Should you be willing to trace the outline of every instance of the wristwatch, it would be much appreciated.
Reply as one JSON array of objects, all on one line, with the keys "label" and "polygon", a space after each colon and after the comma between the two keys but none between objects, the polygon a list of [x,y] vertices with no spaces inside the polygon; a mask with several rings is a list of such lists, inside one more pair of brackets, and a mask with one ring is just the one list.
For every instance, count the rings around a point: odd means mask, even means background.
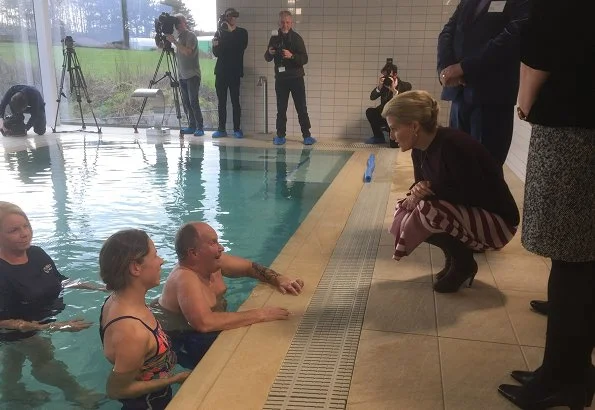
[{"label": "wristwatch", "polygon": [[517,105],[517,112],[519,119],[524,120],[522,121],[527,121],[527,116],[522,110],[519,105],[518,107]]}]

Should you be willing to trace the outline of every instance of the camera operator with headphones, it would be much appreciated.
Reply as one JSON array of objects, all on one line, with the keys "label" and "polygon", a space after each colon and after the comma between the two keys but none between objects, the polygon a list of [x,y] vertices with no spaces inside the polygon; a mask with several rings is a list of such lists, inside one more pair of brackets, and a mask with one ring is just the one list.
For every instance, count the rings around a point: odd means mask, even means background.
[{"label": "camera operator with headphones", "polygon": [[228,8],[220,18],[220,22],[217,33],[213,39],[213,53],[217,58],[215,69],[216,80],[215,84],[218,100],[218,112],[219,122],[217,131],[213,133],[212,138],[227,137],[226,129],[227,109],[227,90],[229,90],[233,111],[234,138],[243,138],[243,133],[240,126],[241,110],[239,95],[240,91],[240,79],[243,75],[243,61],[244,53],[248,43],[248,32],[243,28],[237,26],[238,11],[233,8]]},{"label": "camera operator with headphones", "polygon": [[[36,88],[25,85],[15,85],[8,90],[0,103],[0,132],[4,135],[22,136],[26,134],[29,129],[33,127],[36,134],[43,135],[46,130],[45,104],[41,94]],[[12,116],[5,117],[6,107],[10,107]],[[29,113],[30,117],[26,125],[24,122],[24,113]]]},{"label": "camera operator with headphones", "polygon": [[194,136],[204,136],[204,130],[203,119],[200,107],[199,98],[199,92],[201,80],[201,72],[199,62],[198,40],[196,35],[188,29],[186,17],[181,14],[176,14],[177,23],[175,25],[178,35],[177,39],[171,34],[166,35],[166,39],[176,46],[176,56],[178,64],[178,73],[180,88],[184,109],[188,117],[188,127],[181,130],[182,134],[194,134]]},{"label": "camera operator with headphones", "polygon": [[[373,89],[370,95],[370,100],[375,100],[380,97],[381,104],[376,107],[371,107],[366,110],[366,116],[371,126],[374,135],[365,141],[366,144],[385,144],[386,142],[383,132],[383,128],[388,128],[387,122],[381,115],[383,109],[386,103],[396,95],[403,92],[411,90],[413,85],[400,79],[397,74],[398,67],[393,63],[390,57],[381,71],[381,75],[379,78],[377,87]],[[389,144],[391,148],[397,148],[399,147],[397,142],[389,139]]]}]

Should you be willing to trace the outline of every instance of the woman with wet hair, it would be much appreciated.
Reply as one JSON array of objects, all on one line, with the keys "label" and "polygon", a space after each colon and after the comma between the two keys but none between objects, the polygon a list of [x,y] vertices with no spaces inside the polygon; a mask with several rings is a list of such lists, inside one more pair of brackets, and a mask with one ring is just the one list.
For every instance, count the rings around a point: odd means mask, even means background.
[{"label": "woman with wet hair", "polygon": [[0,338],[2,357],[2,372],[0,373],[2,401],[12,402],[14,408],[28,406],[39,406],[50,400],[50,393],[43,391],[28,391],[21,381],[23,365],[27,359],[31,364],[31,375],[41,383],[57,387],[63,391],[66,400],[83,407],[96,405],[101,395],[81,386],[68,371],[66,364],[54,358],[54,350],[49,333],[54,332],[77,332],[88,328],[92,323],[79,319],[56,321],[55,317],[66,308],[61,295],[63,289],[67,287],[75,287],[87,289],[99,289],[96,285],[69,280],[59,272],[52,258],[40,247],[31,245],[33,233],[29,219],[22,209],[16,205],[8,202],[0,201]]},{"label": "woman with wet hair", "polygon": [[157,409],[165,409],[172,397],[171,385],[185,381],[190,372],[172,373],[176,362],[176,356],[171,347],[171,342],[146,304],[145,299],[148,290],[160,284],[161,267],[163,260],[158,256],[154,244],[144,231],[135,229],[118,231],[108,238],[101,249],[99,258],[100,274],[108,290],[113,291],[102,306],[100,318],[100,335],[103,345],[104,354],[108,361],[114,365],[107,381],[107,392],[109,397],[120,400],[123,410]]},{"label": "woman with wet hair", "polygon": [[515,202],[502,174],[502,169],[481,144],[462,131],[438,126],[437,120],[439,111],[438,102],[426,91],[409,91],[397,95],[386,104],[382,113],[390,127],[390,138],[396,140],[403,152],[412,150],[415,182],[410,189],[406,199],[398,200],[391,232],[396,236],[394,258],[398,260],[409,254],[424,241],[439,247],[445,253],[445,267],[436,276],[434,290],[441,293],[456,292],[465,281],[471,286],[478,268],[472,252],[499,249],[506,245],[515,234],[519,220],[519,213]]}]

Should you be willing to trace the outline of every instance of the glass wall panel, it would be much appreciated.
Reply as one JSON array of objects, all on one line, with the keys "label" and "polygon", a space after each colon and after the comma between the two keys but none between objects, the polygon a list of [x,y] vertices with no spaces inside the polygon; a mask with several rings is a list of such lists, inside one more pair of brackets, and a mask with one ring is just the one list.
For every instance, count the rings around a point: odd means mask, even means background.
[{"label": "glass wall panel", "polygon": [[20,84],[35,86],[41,91],[41,77],[39,63],[33,4],[33,0],[0,0],[0,97],[13,85]]},{"label": "glass wall panel", "polygon": [[[60,115],[62,122],[80,124],[80,113],[76,95],[71,95],[69,68],[73,68],[74,63],[69,63],[75,53],[85,82],[91,104],[88,104],[83,93],[81,104],[87,125],[92,119],[90,111],[91,106],[101,125],[132,126],[140,119],[140,127],[153,125],[155,121],[153,115],[153,102],[149,100],[141,118],[140,113],[143,98],[131,98],[134,89],[149,88],[151,81],[163,79],[153,86],[163,90],[166,100],[165,115],[169,126],[177,127],[178,123],[174,106],[173,91],[168,78],[163,78],[166,73],[173,70],[167,66],[167,56],[155,44],[155,20],[163,11],[172,14],[181,12],[189,17],[189,23],[193,23],[193,17],[182,1],[120,0],[50,0],[50,11],[57,76],[57,87],[63,91],[60,106]],[[210,50],[210,38],[202,38],[199,43],[202,77],[200,101],[207,130],[216,126],[217,118],[213,71],[215,61]],[[64,40],[69,35],[74,41],[74,48],[64,47]],[[186,119],[181,105],[182,125],[186,126]],[[64,71],[64,82],[60,81]]]}]

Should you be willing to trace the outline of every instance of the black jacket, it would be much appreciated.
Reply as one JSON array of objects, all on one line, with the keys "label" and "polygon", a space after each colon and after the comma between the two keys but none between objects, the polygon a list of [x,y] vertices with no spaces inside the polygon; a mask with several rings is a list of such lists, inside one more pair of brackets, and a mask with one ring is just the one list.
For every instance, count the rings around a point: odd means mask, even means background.
[{"label": "black jacket", "polygon": [[[375,100],[379,98],[381,102],[378,108],[382,109],[385,105],[393,96],[392,92],[386,87],[382,87],[380,91],[376,88],[372,89],[370,96],[370,100]],[[412,90],[412,86],[411,83],[402,80],[397,76],[398,81],[397,88],[398,93],[400,93]]]},{"label": "black jacket", "polygon": [[437,68],[439,73],[449,65],[460,63],[464,72],[465,86],[445,87],[442,93],[442,100],[454,100],[462,93],[465,101],[472,104],[515,104],[518,90],[520,55],[520,33],[528,18],[529,0],[492,0],[476,15],[481,0],[461,0],[456,10],[439,35],[438,42]]},{"label": "black jacket", "polygon": [[[303,66],[308,63],[308,57],[305,45],[301,36],[290,28],[289,33],[283,34],[280,30],[277,36],[272,36],[269,41],[264,57],[267,62],[275,60],[275,79],[285,79],[303,77],[305,74]],[[289,50],[293,55],[291,59],[282,58],[279,51],[276,55],[271,55],[267,49],[270,47],[285,49]],[[283,67],[280,71],[280,67]]]},{"label": "black jacket", "polygon": [[533,3],[528,24],[523,32],[521,46],[523,63],[535,69],[548,72],[549,76],[539,91],[535,102],[528,114],[528,121],[535,124],[553,127],[577,127],[595,129],[595,118],[593,114],[593,103],[595,99],[595,27],[592,21],[595,5],[590,1],[569,0],[563,3],[552,0],[540,0]]},{"label": "black jacket", "polygon": [[218,57],[214,71],[216,75],[222,75],[228,77],[243,77],[243,62],[244,52],[247,47],[248,41],[248,32],[244,28],[236,27],[233,31],[229,32],[223,31],[219,39],[219,44],[212,49],[214,55]]},{"label": "black jacket", "polygon": [[15,85],[10,88],[3,97],[0,103],[0,117],[5,118],[5,111],[10,102],[12,96],[21,91],[27,97],[28,107],[23,111],[32,115],[26,125],[27,130],[31,128],[39,118],[45,118],[45,105],[41,93],[36,88],[25,85]]}]

